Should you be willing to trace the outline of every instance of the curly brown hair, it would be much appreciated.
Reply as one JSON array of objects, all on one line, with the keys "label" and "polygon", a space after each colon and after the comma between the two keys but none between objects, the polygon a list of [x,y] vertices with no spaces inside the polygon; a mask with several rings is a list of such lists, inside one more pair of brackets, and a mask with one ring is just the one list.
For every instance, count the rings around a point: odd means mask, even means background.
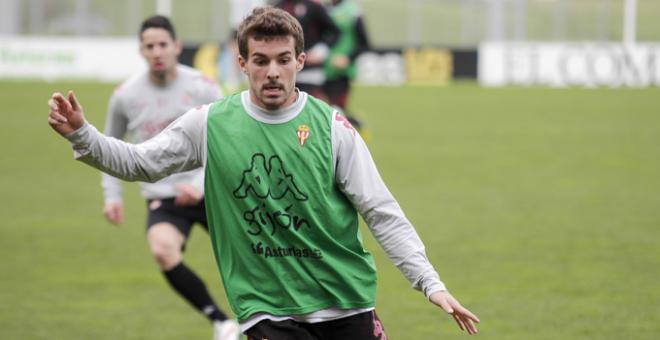
[{"label": "curly brown hair", "polygon": [[281,37],[292,36],[294,40],[295,52],[297,56],[304,51],[304,40],[302,28],[298,20],[285,11],[280,9],[268,6],[262,6],[254,9],[251,14],[242,21],[238,29],[238,35],[237,39],[238,43],[239,53],[246,61],[248,58],[248,39],[253,38],[256,40],[268,40],[277,37]]}]

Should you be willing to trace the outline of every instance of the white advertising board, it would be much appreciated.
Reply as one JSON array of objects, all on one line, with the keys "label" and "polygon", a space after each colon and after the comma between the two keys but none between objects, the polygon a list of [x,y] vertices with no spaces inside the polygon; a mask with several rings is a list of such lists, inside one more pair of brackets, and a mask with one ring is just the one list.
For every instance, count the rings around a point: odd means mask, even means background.
[{"label": "white advertising board", "polygon": [[356,81],[363,85],[383,85],[396,86],[405,83],[406,79],[406,65],[401,53],[392,52],[384,53],[367,52],[360,55],[356,61],[358,72]]},{"label": "white advertising board", "polygon": [[529,86],[534,85],[561,87],[575,86],[592,87],[604,86],[609,87],[639,87],[660,86],[660,44],[644,44],[626,45],[615,43],[545,43],[523,42],[487,42],[480,45],[479,50],[478,71],[479,83],[483,86],[493,87],[511,85]]},{"label": "white advertising board", "polygon": [[107,81],[119,81],[146,67],[145,63],[139,53],[139,42],[134,38],[107,38],[95,37],[73,38],[41,37],[5,37],[0,37],[0,79],[40,79],[52,81],[60,79],[85,79]]}]

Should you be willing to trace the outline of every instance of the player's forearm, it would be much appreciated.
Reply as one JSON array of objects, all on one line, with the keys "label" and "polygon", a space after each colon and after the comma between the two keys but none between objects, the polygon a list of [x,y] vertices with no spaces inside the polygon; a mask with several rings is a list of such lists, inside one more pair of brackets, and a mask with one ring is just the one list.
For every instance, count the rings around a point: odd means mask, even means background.
[{"label": "player's forearm", "polygon": [[367,223],[373,235],[391,260],[409,281],[413,288],[420,290],[428,297],[433,292],[445,289],[444,285],[425,254],[424,244],[381,178],[366,146],[358,134],[354,132],[344,124],[339,123],[344,120],[340,117],[334,120],[333,131],[333,150],[336,162],[336,180],[339,186],[356,208]]},{"label": "player's forearm", "polygon": [[122,184],[120,180],[105,173],[102,173],[102,179],[101,183],[103,190],[104,199],[105,203],[114,203],[122,201]]},{"label": "player's forearm", "polygon": [[159,163],[157,151],[147,145],[133,145],[111,137],[104,136],[93,126],[88,123],[66,138],[72,143],[76,159],[115,177],[129,181],[135,181],[154,182],[168,175],[168,168]]},{"label": "player's forearm", "polygon": [[[424,245],[413,227],[404,215],[394,198],[388,192],[380,199],[372,200],[362,207],[361,214],[369,226],[372,233],[387,255],[390,260],[402,273],[408,280],[413,288],[422,291],[427,297],[435,291],[446,289],[426,255]],[[376,189],[375,193],[381,191],[385,188]]]},{"label": "player's forearm", "polygon": [[373,171],[366,171],[360,176],[356,176],[356,182],[349,181],[344,188],[346,194],[356,207],[369,227],[376,240],[384,250],[390,260],[401,272],[411,284],[413,288],[423,292],[427,298],[434,292],[446,289],[426,255],[424,245],[416,231],[406,217],[398,204],[386,187],[374,167],[368,166],[363,166],[364,170],[372,167]]},{"label": "player's forearm", "polygon": [[411,253],[402,261],[396,265],[397,267],[409,281],[414,289],[421,291],[427,298],[433,293],[438,291],[447,290],[444,284],[440,279],[438,274],[428,259],[423,247]]}]

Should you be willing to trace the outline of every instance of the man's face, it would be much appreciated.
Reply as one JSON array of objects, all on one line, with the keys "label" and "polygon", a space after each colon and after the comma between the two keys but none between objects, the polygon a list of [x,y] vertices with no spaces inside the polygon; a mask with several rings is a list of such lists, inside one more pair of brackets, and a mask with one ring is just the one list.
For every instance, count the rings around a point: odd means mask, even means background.
[{"label": "man's face", "polygon": [[181,52],[181,45],[179,41],[175,41],[167,30],[160,28],[147,28],[142,34],[142,39],[140,49],[142,55],[148,63],[150,72],[154,76],[158,78],[164,78],[167,73],[175,69],[178,57]]},{"label": "man's face", "polygon": [[268,39],[256,40],[251,36],[247,43],[248,56],[247,61],[239,55],[239,65],[248,77],[251,97],[254,103],[263,108],[273,110],[290,105],[295,101],[295,85],[296,73],[301,70],[304,64],[305,54],[295,55],[294,39],[290,36],[274,37]]}]

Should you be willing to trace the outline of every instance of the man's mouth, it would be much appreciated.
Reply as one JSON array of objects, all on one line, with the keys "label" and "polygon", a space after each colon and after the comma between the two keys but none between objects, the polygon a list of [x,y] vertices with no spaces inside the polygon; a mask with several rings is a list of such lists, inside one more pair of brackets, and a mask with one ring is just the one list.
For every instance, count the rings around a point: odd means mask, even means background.
[{"label": "man's mouth", "polygon": [[281,90],[282,90],[282,86],[279,84],[267,84],[262,87],[262,90],[266,96],[275,96],[279,95]]}]

